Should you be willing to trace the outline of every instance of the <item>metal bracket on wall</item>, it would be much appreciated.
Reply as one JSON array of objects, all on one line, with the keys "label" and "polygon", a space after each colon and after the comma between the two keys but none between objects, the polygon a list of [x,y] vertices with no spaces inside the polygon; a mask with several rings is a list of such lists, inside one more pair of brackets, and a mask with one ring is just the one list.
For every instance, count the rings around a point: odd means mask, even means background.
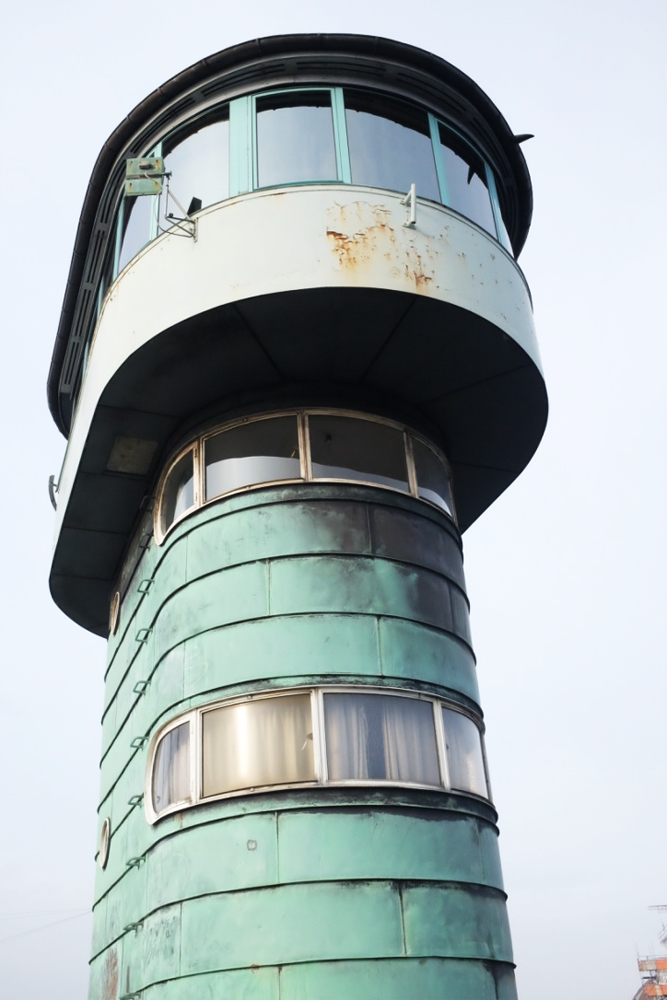
[{"label": "metal bracket on wall", "polygon": [[142,929],[143,925],[143,921],[133,922],[128,924],[124,926],[123,931],[128,932],[133,930],[136,931]]},{"label": "metal bracket on wall", "polygon": [[133,808],[141,804],[142,800],[143,802],[144,795],[142,792],[141,794],[137,794],[130,797],[127,804]]},{"label": "metal bracket on wall", "polygon": [[141,736],[135,738],[131,741],[130,746],[133,749],[139,749],[143,748],[148,741],[148,736]]},{"label": "metal bracket on wall", "polygon": [[137,589],[137,592],[143,594],[147,594],[149,591],[153,583],[153,578],[146,578],[141,581]]},{"label": "metal bracket on wall", "polygon": [[152,531],[143,533],[138,544],[138,548],[145,550],[149,547],[153,535]]},{"label": "metal bracket on wall", "polygon": [[133,688],[133,693],[139,695],[143,695],[150,684],[150,680],[141,680],[136,683]]},{"label": "metal bracket on wall", "polygon": [[401,199],[400,204],[408,207],[408,214],[406,220],[403,224],[405,228],[415,228],[416,224],[416,187],[415,183],[412,183],[409,190],[403,198]]},{"label": "metal bracket on wall", "polygon": [[145,854],[140,856],[132,857],[125,862],[126,866],[129,868],[135,867],[138,868],[145,862]]},{"label": "metal bracket on wall", "polygon": [[152,630],[151,628],[145,628],[139,630],[135,637],[136,641],[140,643],[144,643],[147,641],[150,634]]}]

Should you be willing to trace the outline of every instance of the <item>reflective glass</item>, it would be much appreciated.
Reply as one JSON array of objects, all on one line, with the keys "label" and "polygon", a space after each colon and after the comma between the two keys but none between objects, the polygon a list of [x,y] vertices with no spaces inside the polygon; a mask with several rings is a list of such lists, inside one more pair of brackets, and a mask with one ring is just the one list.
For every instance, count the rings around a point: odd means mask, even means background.
[{"label": "reflective glass", "polygon": [[189,721],[172,729],[163,737],[158,746],[153,767],[152,790],[152,802],[154,810],[159,813],[173,804],[190,800],[190,763],[189,740],[190,725]]},{"label": "reflective glass", "polygon": [[129,262],[151,239],[153,213],[156,211],[156,196],[135,196],[126,198],[123,202],[123,232],[118,267],[118,274]]},{"label": "reflective glass", "polygon": [[310,447],[313,478],[340,479],[371,482],[409,492],[403,432],[398,429],[381,423],[350,417],[341,417],[333,415],[310,415],[308,419],[309,425]]},{"label": "reflective glass", "polygon": [[257,133],[258,187],[296,182],[325,180],[335,180],[337,176],[331,98],[329,91],[304,91],[295,93],[272,94],[256,100],[257,116],[256,121]]},{"label": "reflective glass", "polygon": [[161,507],[161,525],[163,533],[167,531],[171,524],[194,505],[194,474],[193,461],[194,451],[192,448],[176,462],[168,474],[162,494]]},{"label": "reflective glass", "polygon": [[418,496],[435,504],[452,516],[452,508],[451,489],[447,470],[443,462],[431,448],[416,438],[412,438],[412,444],[417,482]]},{"label": "reflective glass", "polygon": [[180,203],[182,211],[171,196],[167,200],[166,181],[160,201],[159,225],[162,230],[174,224],[166,217],[169,213],[181,219],[187,211],[193,198],[201,200],[203,208],[229,197],[229,131],[228,110],[222,109],[217,114],[225,115],[225,119],[201,126],[199,130],[176,144],[165,156],[165,170],[171,173],[169,181],[169,191]]},{"label": "reflective glass", "polygon": [[203,714],[203,796],[209,796],[246,788],[314,780],[313,739],[310,694],[299,694],[288,696],[262,699],[219,708]]},{"label": "reflective glass", "polygon": [[440,201],[440,197],[427,113],[401,101],[394,101],[371,94],[345,90],[345,97],[347,129],[353,183],[390,189],[406,193],[414,182],[419,197]]},{"label": "reflective glass", "polygon": [[443,717],[448,765],[451,785],[454,789],[471,792],[488,798],[488,791],[485,774],[480,733],[474,722],[466,716],[458,712],[443,708]]},{"label": "reflective glass", "polygon": [[301,478],[297,422],[296,415],[255,421],[230,429],[205,440],[205,488],[207,500],[239,488],[259,483]]},{"label": "reflective glass", "polygon": [[448,192],[448,205],[495,236],[496,231],[490,197],[487,185],[485,166],[482,160],[467,143],[445,126],[440,123],[439,131]]},{"label": "reflective glass", "polygon": [[328,773],[330,780],[383,780],[439,785],[440,781],[432,706],[431,702],[395,696],[350,693],[350,694],[324,694],[325,725]]}]

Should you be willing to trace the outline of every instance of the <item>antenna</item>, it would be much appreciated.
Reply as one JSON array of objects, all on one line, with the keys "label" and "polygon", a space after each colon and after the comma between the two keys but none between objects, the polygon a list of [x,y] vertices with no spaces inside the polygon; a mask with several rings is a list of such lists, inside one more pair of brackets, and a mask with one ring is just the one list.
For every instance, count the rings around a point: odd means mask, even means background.
[{"label": "antenna", "polygon": [[[658,936],[659,940],[663,947],[667,948],[667,924],[665,924],[663,917],[663,924]],[[667,904],[657,904],[657,905],[648,906],[650,910],[654,910],[660,912],[667,912]]]}]

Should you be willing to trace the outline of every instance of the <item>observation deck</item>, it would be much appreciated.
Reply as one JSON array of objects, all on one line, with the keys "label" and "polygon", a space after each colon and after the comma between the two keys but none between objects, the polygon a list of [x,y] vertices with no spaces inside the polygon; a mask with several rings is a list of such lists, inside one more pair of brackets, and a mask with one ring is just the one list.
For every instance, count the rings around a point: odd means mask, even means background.
[{"label": "observation deck", "polygon": [[[178,434],[198,421],[262,400],[327,398],[373,412],[397,414],[438,441],[452,465],[459,528],[464,531],[525,467],[543,434],[547,409],[528,288],[516,260],[526,235],[532,207],[530,181],[517,140],[494,105],[471,80],[443,60],[397,42],[346,35],[273,37],[235,47],[190,67],[142,102],[110,138],[96,164],[83,208],[49,381],[49,401],[55,420],[70,440],[57,487],[58,511],[51,589],[60,608],[84,626],[106,635],[109,595],[143,507],[152,500],[157,474]],[[125,169],[130,157],[162,160],[168,181],[155,196],[124,196]]]}]

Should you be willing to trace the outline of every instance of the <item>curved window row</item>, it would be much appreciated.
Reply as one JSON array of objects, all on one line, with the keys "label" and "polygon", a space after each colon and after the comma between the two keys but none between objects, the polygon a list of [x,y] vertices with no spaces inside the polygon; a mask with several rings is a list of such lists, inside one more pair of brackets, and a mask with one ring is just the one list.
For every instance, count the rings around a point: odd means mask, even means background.
[{"label": "curved window row", "polygon": [[184,515],[210,501],[237,491],[277,482],[340,481],[370,484],[410,494],[435,505],[452,517],[454,513],[450,476],[445,458],[435,447],[398,424],[360,414],[314,410],[276,414],[248,419],[206,433],[195,440],[169,465],[159,485],[155,527],[157,541],[161,542],[170,527]]},{"label": "curved window row", "polygon": [[183,218],[192,205],[204,208],[245,192],[278,185],[330,182],[378,187],[405,193],[415,184],[417,196],[449,206],[480,226],[511,250],[509,238],[501,214],[493,170],[461,134],[419,106],[379,93],[335,86],[285,90],[238,98],[196,118],[170,134],[144,155],[164,158],[164,168],[170,175],[161,195],[125,196],[120,212],[112,278],[148,243]]},{"label": "curved window row", "polygon": [[429,696],[373,689],[342,689],[321,688],[290,690],[205,706],[178,717],[161,730],[152,741],[148,762],[145,802],[150,823],[164,815],[209,800],[277,787],[394,784],[461,792],[490,798],[481,734],[476,722],[462,711]]}]

